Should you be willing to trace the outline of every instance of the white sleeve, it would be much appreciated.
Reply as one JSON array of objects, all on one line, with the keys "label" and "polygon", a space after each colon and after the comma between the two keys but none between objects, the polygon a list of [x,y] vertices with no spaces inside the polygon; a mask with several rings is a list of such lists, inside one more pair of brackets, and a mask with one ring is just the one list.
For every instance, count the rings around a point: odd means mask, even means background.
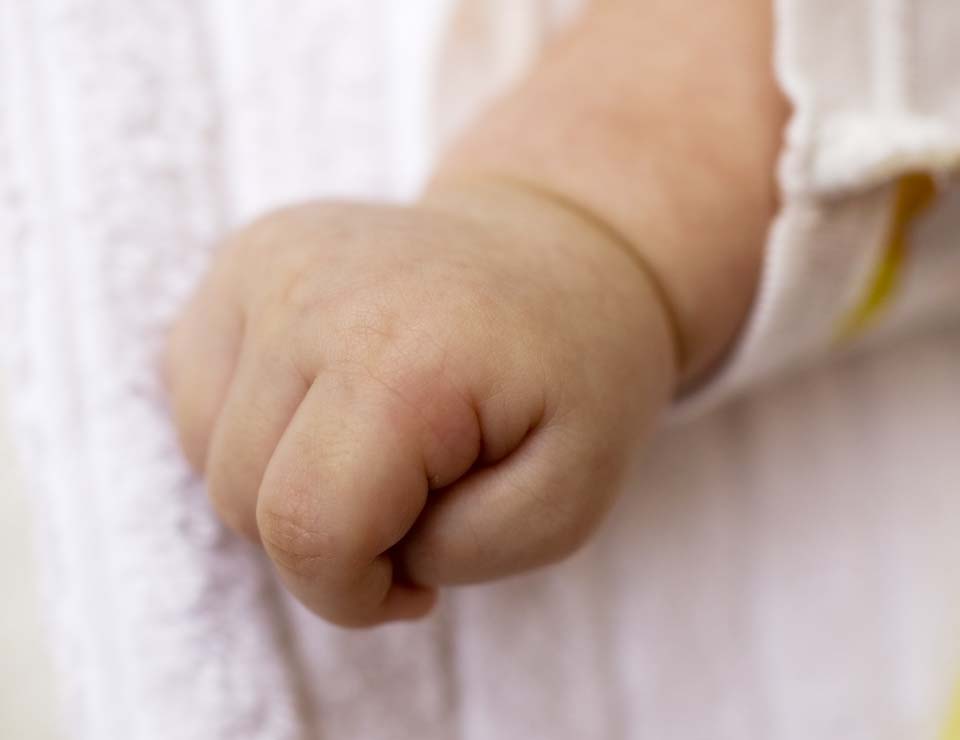
[{"label": "white sleeve", "polygon": [[761,283],[749,321],[725,365],[706,385],[677,405],[680,417],[700,410],[782,370],[807,364],[834,350],[861,346],[933,322],[960,318],[960,134],[960,4],[952,0],[777,0],[776,74],[795,111],[786,135],[779,171],[782,205],[769,234]]}]

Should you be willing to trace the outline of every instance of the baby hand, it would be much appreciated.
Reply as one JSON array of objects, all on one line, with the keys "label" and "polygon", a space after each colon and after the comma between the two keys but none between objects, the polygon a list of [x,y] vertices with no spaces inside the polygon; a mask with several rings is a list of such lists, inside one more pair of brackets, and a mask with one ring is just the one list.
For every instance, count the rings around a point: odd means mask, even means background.
[{"label": "baby hand", "polygon": [[674,345],[667,313],[647,272],[611,236],[561,205],[518,187],[488,185],[450,190],[410,209],[343,204],[314,204],[276,213],[232,237],[172,334],[168,357],[170,390],[183,448],[194,466],[206,476],[212,501],[227,524],[261,543],[288,587],[308,608],[336,624],[361,626],[421,616],[431,609],[435,587],[497,578],[558,560],[580,546],[613,500],[624,467],[674,389]]}]

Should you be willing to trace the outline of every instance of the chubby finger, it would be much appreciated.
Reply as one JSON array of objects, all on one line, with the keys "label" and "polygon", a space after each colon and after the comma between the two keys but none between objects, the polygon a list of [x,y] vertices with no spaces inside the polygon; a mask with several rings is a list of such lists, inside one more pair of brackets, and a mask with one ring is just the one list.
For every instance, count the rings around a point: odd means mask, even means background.
[{"label": "chubby finger", "polygon": [[[419,405],[392,385],[360,372],[323,372],[317,377],[284,434],[267,469],[258,497],[257,520],[262,541],[286,585],[307,607],[328,620],[346,626],[367,626],[387,621],[417,618],[430,610],[435,598],[432,590],[410,585],[396,573],[391,551],[413,525],[427,500],[432,482],[455,478],[469,467],[476,455],[476,448],[455,454],[430,444],[433,433],[425,419],[445,416],[448,403],[439,393]],[[476,421],[469,409],[457,414],[471,425]]]},{"label": "chubby finger", "polygon": [[396,557],[414,582],[432,586],[476,583],[504,577],[560,560],[580,547],[599,522],[615,497],[621,473],[623,455],[584,451],[576,425],[565,423],[547,424],[533,431],[517,450],[495,465],[475,471],[445,490],[438,493],[398,549]]},{"label": "chubby finger", "polygon": [[203,282],[188,303],[182,315],[170,332],[163,357],[163,373],[182,450],[195,470],[202,472],[216,421],[229,389],[242,339],[244,323],[240,304],[232,298],[219,273],[212,273]]},{"label": "chubby finger", "polygon": [[248,334],[229,389],[216,422],[205,465],[208,493],[217,512],[229,527],[255,541],[259,539],[256,514],[258,492],[271,456],[309,388],[308,384],[295,366],[291,353],[272,350]]}]

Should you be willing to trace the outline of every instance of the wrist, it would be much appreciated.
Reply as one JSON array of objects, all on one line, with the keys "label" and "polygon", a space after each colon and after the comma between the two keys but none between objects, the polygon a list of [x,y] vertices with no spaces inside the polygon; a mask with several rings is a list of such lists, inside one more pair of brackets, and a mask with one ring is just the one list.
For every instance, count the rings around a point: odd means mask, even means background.
[{"label": "wrist", "polygon": [[732,4],[699,2],[693,15],[667,3],[623,2],[598,3],[571,32],[552,45],[527,80],[476,121],[445,156],[436,183],[481,179],[523,185],[617,236],[615,241],[630,248],[662,289],[684,351],[679,384],[685,390],[698,383],[724,359],[747,318],[758,282],[767,230],[778,205],[775,166],[788,107],[774,79],[772,64],[772,20],[769,0],[743,0]]},{"label": "wrist", "polygon": [[[618,233],[593,214],[547,189],[515,178],[479,175],[468,177],[437,177],[421,198],[420,208],[457,218],[473,226],[479,226],[512,251],[522,250],[533,254],[534,262],[519,256],[518,260],[540,265],[562,283],[570,278],[585,289],[599,291],[598,300],[614,302],[623,307],[624,320],[618,324],[623,346],[641,350],[631,351],[625,360],[639,375],[665,378],[659,395],[664,404],[678,391],[685,360],[682,332],[669,298],[657,275]],[[650,372],[650,362],[662,371]]]}]

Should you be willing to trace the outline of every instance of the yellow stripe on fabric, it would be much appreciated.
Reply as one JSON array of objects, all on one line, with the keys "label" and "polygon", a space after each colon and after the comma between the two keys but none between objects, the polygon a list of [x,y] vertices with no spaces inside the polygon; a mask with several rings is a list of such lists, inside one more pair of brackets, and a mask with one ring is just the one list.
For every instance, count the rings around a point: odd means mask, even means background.
[{"label": "yellow stripe on fabric", "polygon": [[947,724],[941,737],[941,740],[960,740],[960,683],[958,683],[955,693],[951,710]]},{"label": "yellow stripe on fabric", "polygon": [[841,325],[838,338],[842,341],[851,340],[870,327],[892,301],[901,282],[909,251],[909,231],[914,222],[935,200],[937,189],[933,177],[924,173],[914,173],[903,176],[898,182],[893,215],[887,239],[887,245],[872,277],[867,291],[863,298]]}]

